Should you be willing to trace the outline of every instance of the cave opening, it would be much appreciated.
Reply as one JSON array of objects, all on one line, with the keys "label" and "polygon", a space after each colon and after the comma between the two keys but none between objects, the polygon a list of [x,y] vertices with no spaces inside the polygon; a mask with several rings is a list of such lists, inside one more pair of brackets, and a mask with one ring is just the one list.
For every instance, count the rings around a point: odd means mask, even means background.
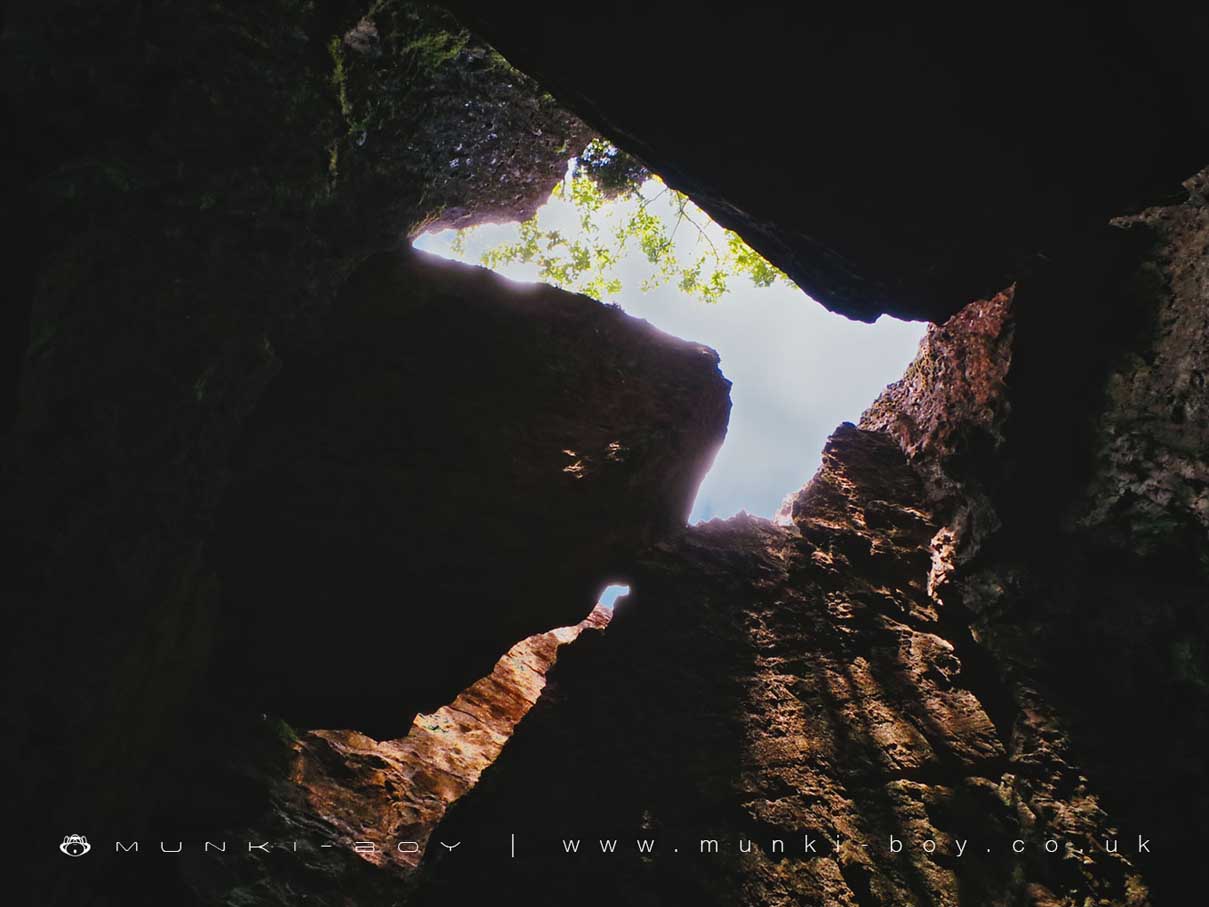
[{"label": "cave opening", "polygon": [[598,597],[597,605],[611,611],[620,599],[630,594],[631,590],[629,584],[617,583],[611,583],[604,588]]},{"label": "cave opening", "polygon": [[855,420],[888,384],[898,379],[916,352],[927,325],[883,316],[870,325],[826,310],[700,208],[613,146],[597,140],[568,164],[564,179],[528,222],[483,223],[462,230],[440,229],[416,236],[413,247],[448,259],[485,266],[515,281],[551,283],[608,302],[674,336],[708,345],[720,353],[722,373],[732,382],[732,408],[726,440],[699,487],[688,522],[694,523],[741,513],[773,519],[786,494],[800,487],[818,468],[824,442],[838,423]]}]

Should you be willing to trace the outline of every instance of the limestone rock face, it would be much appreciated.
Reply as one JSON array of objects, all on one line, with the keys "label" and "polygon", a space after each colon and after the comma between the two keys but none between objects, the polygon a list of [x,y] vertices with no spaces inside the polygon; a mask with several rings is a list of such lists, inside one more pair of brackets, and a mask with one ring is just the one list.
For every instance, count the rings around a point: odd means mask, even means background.
[{"label": "limestone rock face", "polygon": [[861,428],[885,432],[895,439],[922,478],[930,504],[943,514],[942,524],[931,544],[933,563],[928,585],[933,593],[946,581],[957,563],[977,549],[980,542],[1000,527],[1000,519],[988,496],[988,485],[999,468],[992,463],[1003,452],[1005,424],[1011,411],[1007,380],[1012,360],[1014,329],[1013,287],[990,299],[972,302],[942,325],[930,325],[917,356],[901,379],[890,386],[861,417]]},{"label": "limestone rock face", "polygon": [[[861,425],[891,433],[919,472],[942,524],[933,541],[930,586],[942,613],[967,619],[986,659],[981,670],[1004,685],[999,707],[1040,763],[1078,763],[1118,822],[1166,834],[1148,873],[1159,901],[1204,887],[1206,874],[1198,853],[1205,840],[1199,817],[1209,805],[1203,762],[1195,756],[1205,731],[1209,628],[1201,605],[1208,582],[1203,487],[1206,419],[1203,381],[1207,316],[1205,174],[1186,182],[1187,200],[1115,221],[1114,235],[1093,239],[1086,254],[1020,281],[1011,292],[972,306],[928,334],[915,363],[864,416]],[[1060,305],[1070,316],[1053,317]]]},{"label": "limestone rock face", "polygon": [[1183,556],[1204,561],[1209,530],[1209,457],[1209,397],[1205,377],[1209,353],[1209,322],[1203,309],[1209,294],[1209,211],[1205,197],[1209,190],[1209,170],[1187,181],[1190,200],[1182,205],[1153,209],[1117,222],[1122,228],[1151,236],[1156,246],[1144,276],[1153,282],[1155,297],[1147,329],[1124,354],[1108,376],[1105,404],[1096,422],[1093,473],[1076,520],[1083,529],[1109,530],[1113,547],[1134,545],[1142,555],[1157,555],[1159,548],[1175,546]]},{"label": "limestone rock face", "polygon": [[[468,843],[452,854],[430,852],[418,899],[421,904],[478,904],[495,884],[526,888],[539,903],[737,904],[875,904],[1146,903],[1145,886],[1131,856],[1107,854],[1091,840],[1109,826],[1095,791],[1074,762],[1052,757],[1052,729],[1001,721],[1001,696],[964,624],[940,612],[928,594],[929,542],[937,526],[919,479],[891,436],[845,425],[829,440],[822,469],[795,502],[793,528],[745,517],[702,524],[652,549],[641,561],[608,633],[572,650],[550,676],[556,695],[543,698],[480,785],[451,811],[437,834]],[[582,837],[582,854],[567,856],[562,840]],[[654,839],[655,855],[637,853],[636,839]],[[1059,857],[1043,851],[1050,837],[1063,841]],[[616,853],[600,853],[600,839],[619,839]],[[518,859],[508,857],[509,834],[516,834]],[[1012,840],[1026,842],[1022,855],[1011,852]],[[1066,841],[1087,852],[1073,857]]]},{"label": "limestone rock face", "polygon": [[[1209,544],[1203,510],[1206,410],[1202,373],[1209,318],[1206,241],[1209,218],[1202,174],[1188,182],[1188,200],[1116,222],[1139,249],[1125,272],[1081,303],[1086,324],[1108,323],[1107,339],[1094,374],[1093,392],[1057,393],[1059,414],[1041,416],[1057,385],[1040,383],[1026,372],[1037,350],[1019,346],[1014,371],[1013,417],[1006,426],[1008,479],[983,471],[1004,527],[954,576],[948,600],[975,613],[975,629],[1006,674],[1032,671],[1033,703],[1043,700],[1047,709],[1025,708],[1021,715],[1060,717],[1075,755],[1106,796],[1104,800],[1121,822],[1157,828],[1162,841],[1150,873],[1156,901],[1178,900],[1205,888],[1209,875],[1201,855],[1209,839],[1201,818],[1209,807],[1209,790],[1200,741],[1209,733],[1209,625],[1203,605],[1209,578]],[[1049,484],[1034,480],[1046,462],[1054,462],[1055,434],[1035,427],[1056,425],[1061,414],[1080,454],[1073,462],[1065,494],[1048,495]],[[1021,490],[1027,483],[1047,490],[1048,504]],[[1021,339],[1039,319],[1020,310]],[[1060,330],[1061,343],[1073,351],[1079,340]],[[1022,282],[1016,298],[1030,291]]]}]

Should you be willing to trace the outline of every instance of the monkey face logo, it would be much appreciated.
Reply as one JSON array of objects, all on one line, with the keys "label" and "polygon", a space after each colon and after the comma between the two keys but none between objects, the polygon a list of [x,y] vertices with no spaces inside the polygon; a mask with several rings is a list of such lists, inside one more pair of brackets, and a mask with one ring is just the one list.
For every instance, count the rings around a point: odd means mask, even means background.
[{"label": "monkey face logo", "polygon": [[79,857],[89,852],[91,847],[87,840],[84,836],[74,834],[64,837],[59,849],[65,854],[72,857]]}]

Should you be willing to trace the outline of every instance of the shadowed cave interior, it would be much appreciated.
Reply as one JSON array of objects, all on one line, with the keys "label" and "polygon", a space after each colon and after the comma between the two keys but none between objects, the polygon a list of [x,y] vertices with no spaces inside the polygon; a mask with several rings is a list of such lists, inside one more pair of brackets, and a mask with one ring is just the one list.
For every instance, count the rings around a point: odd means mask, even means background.
[{"label": "shadowed cave interior", "polygon": [[[718,12],[693,5],[359,2],[152,5],[73,0],[4,8],[5,114],[3,188],[15,235],[4,249],[8,281],[3,492],[7,635],[5,694],[14,734],[4,758],[26,844],[12,888],[18,902],[54,905],[436,905],[483,904],[1159,905],[1192,903],[1205,892],[1209,524],[1209,199],[1206,19],[1165,9],[856,10],[759,4]],[[694,496],[734,422],[725,356],[586,296],[413,252],[409,243],[427,232],[529,220],[592,140],[608,141],[678,191],[804,291],[799,301],[865,323],[884,315],[928,322],[914,359],[880,395],[809,451],[774,520],[747,514],[690,522]],[[67,834],[87,836],[87,852],[69,853]]]}]

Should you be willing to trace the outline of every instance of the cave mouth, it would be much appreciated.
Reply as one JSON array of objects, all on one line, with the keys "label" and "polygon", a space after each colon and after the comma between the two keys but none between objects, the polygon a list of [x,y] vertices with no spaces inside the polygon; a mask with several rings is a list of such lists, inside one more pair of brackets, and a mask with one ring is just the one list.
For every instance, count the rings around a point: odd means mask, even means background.
[{"label": "cave mouth", "polygon": [[[422,251],[469,264],[484,265],[511,279],[524,282],[549,282],[608,302],[674,336],[710,346],[720,354],[722,372],[732,381],[732,408],[726,440],[699,487],[689,519],[690,524],[744,512],[773,519],[786,495],[801,487],[817,469],[826,438],[842,421],[855,421],[888,384],[898,379],[915,355],[926,323],[901,321],[884,315],[870,325],[827,311],[740,242],[739,254],[755,256],[757,261],[730,274],[723,292],[710,292],[710,249],[727,251],[737,238],[645,169],[627,194],[606,181],[599,192],[576,178],[580,160],[571,159],[564,179],[531,221],[477,225],[464,230],[447,229],[420,234],[412,244]],[[618,229],[631,230],[631,241],[618,252],[600,240]],[[657,252],[667,242],[677,255],[672,265]],[[704,261],[705,267],[694,277],[693,267]],[[635,227],[635,210],[646,218]]]}]

